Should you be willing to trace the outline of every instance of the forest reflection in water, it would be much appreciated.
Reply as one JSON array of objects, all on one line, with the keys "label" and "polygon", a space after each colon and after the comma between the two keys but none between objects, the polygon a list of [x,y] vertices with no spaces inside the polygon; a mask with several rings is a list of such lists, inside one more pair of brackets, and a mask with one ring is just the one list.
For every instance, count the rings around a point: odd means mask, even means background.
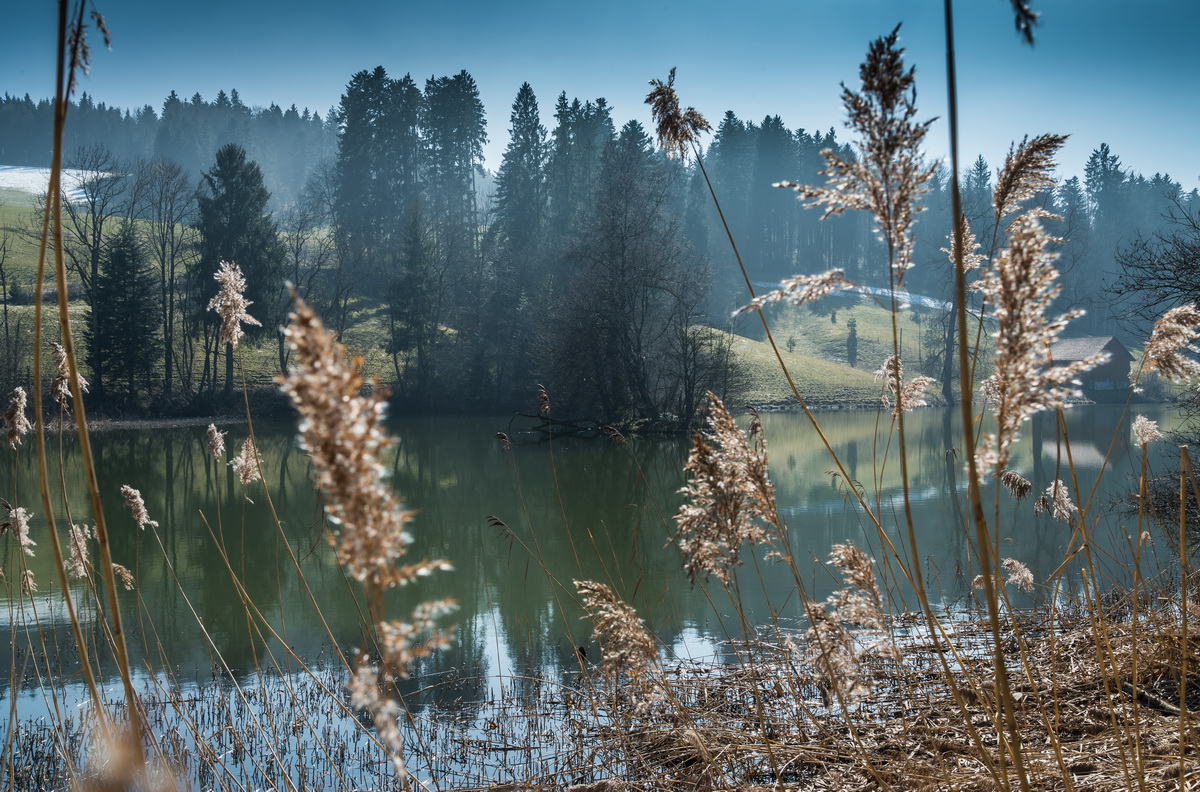
[{"label": "forest reflection in water", "polygon": [[[667,649],[683,656],[742,633],[729,598],[718,585],[690,587],[675,547],[669,545],[689,444],[686,439],[634,438],[623,448],[604,439],[564,438],[501,449],[493,435],[510,429],[507,417],[423,417],[392,420],[399,443],[386,460],[394,487],[417,515],[412,526],[415,556],[448,559],[456,568],[396,594],[392,613],[401,619],[417,601],[452,596],[459,604],[455,647],[425,662],[418,675],[466,669],[476,689],[458,692],[465,698],[484,694],[487,674],[552,673],[577,667],[577,646],[598,657],[571,583],[575,578],[605,581],[630,602]],[[305,662],[334,663],[331,643],[350,653],[362,643],[362,617],[351,585],[333,559],[319,505],[292,425],[255,425],[269,499],[258,483],[244,489],[229,470],[207,456],[203,427],[96,432],[93,440],[115,560],[133,571],[138,586],[121,596],[136,668],[168,669],[184,679],[204,680],[218,662],[214,647],[234,674],[250,674],[282,641]],[[791,412],[763,415],[777,497],[809,596],[822,600],[838,584],[822,564],[833,544],[852,540],[874,557],[883,576],[890,568],[876,532],[846,489],[858,486],[902,554],[906,555],[900,469],[887,413],[823,412],[818,418],[853,482],[842,482],[806,417]],[[910,498],[922,569],[931,591],[948,605],[966,600],[972,575],[966,525],[964,457],[956,412],[930,409],[907,415]],[[1065,413],[1072,458],[1084,500],[1109,460],[1093,503],[1094,544],[1119,549],[1134,518],[1111,505],[1136,486],[1137,449],[1129,443],[1131,415],[1111,406],[1076,407]],[[0,458],[0,481],[9,482],[4,497],[33,511],[37,557],[26,559],[40,586],[34,601],[11,598],[0,653],[17,663],[40,634],[65,679],[77,666],[37,503],[36,471],[31,453]],[[1038,581],[1061,565],[1072,530],[1004,494],[998,503],[1000,553],[1027,564]],[[743,553],[740,592],[746,613],[758,621],[799,625],[801,606],[791,573],[759,551]],[[1029,423],[1012,462],[1041,492],[1055,479],[1072,480],[1053,415]],[[59,506],[58,525],[91,520],[74,436],[62,437],[62,482],[70,509]],[[138,530],[120,497],[122,483],[140,489],[158,532]],[[259,638],[231,575],[280,638]],[[901,610],[914,604],[910,591],[889,579],[892,605]],[[1170,431],[1175,420],[1165,408],[1141,410]],[[232,424],[226,445],[238,449],[249,428]],[[1172,445],[1163,443],[1155,468],[1169,467]],[[5,570],[18,569],[11,541]],[[1170,554],[1162,541],[1155,552]]]}]

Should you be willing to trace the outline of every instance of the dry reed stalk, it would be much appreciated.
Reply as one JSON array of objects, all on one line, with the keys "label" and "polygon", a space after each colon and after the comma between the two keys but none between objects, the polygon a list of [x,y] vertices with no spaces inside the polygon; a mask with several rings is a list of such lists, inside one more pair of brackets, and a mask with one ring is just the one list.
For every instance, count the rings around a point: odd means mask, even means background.
[{"label": "dry reed stalk", "polygon": [[[381,426],[385,402],[378,386],[366,391],[359,358],[351,358],[307,304],[293,292],[294,309],[284,332],[295,362],[280,384],[299,414],[302,443],[311,460],[314,482],[325,498],[325,512],[338,531],[331,538],[339,561],[366,590],[368,609],[378,631],[384,682],[407,673],[406,666],[412,660],[448,645],[453,630],[438,628],[433,621],[455,607],[451,600],[419,604],[408,623],[383,618],[383,590],[411,583],[431,573],[452,568],[442,560],[401,563],[414,540],[408,529],[414,513],[403,509],[395,493],[384,483],[385,472],[378,456],[395,442]],[[351,683],[353,695],[373,716],[400,778],[407,778],[401,745],[392,731],[395,721],[394,702],[379,691],[379,674],[364,656],[359,662]]]},{"label": "dry reed stalk", "polygon": [[844,160],[831,150],[822,151],[827,167],[822,172],[828,179],[824,186],[807,186],[785,181],[775,185],[794,189],[809,207],[825,206],[824,218],[850,209],[868,210],[874,215],[881,235],[888,248],[894,283],[898,285],[912,264],[912,227],[916,214],[923,210],[917,199],[927,191],[926,185],[936,170],[924,162],[921,146],[932,120],[916,122],[915,69],[904,68],[902,48],[897,47],[899,30],[898,25],[888,36],[872,42],[860,71],[862,92],[854,92],[843,85],[842,100],[848,116],[847,125],[860,136],[854,144],[858,156],[852,160]]}]

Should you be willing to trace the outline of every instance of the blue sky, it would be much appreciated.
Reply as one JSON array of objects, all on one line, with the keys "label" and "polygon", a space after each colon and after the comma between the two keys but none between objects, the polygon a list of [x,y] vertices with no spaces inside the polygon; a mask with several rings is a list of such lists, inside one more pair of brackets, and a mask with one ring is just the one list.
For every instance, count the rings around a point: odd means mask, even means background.
[{"label": "blue sky", "polygon": [[[410,72],[417,81],[466,69],[475,77],[489,116],[488,166],[495,168],[506,143],[510,104],[523,80],[534,85],[548,127],[555,97],[608,98],[618,124],[631,117],[650,123],[643,101],[649,79],[678,66],[677,86],[685,103],[694,105],[715,123],[729,109],[747,121],[778,113],[790,128],[842,129],[839,83],[857,87],[857,68],[869,42],[903,21],[902,44],[918,75],[919,104],[925,116],[946,116],[942,4],[933,0],[748,0],[738,4],[698,0],[685,4],[649,0],[596,2],[453,0],[436,3],[368,2],[173,2],[169,0],[102,0],[98,5],[114,35],[111,52],[95,36],[92,72],[80,85],[98,100],[122,107],[159,107],[171,89],[186,97],[236,88],[247,105],[294,104],[327,113],[354,72],[381,64],[395,77]],[[959,0],[955,9],[962,116],[961,149],[967,163],[981,152],[994,168],[1015,139],[1048,131],[1073,135],[1061,158],[1063,172],[1079,175],[1090,151],[1106,141],[1125,165],[1146,175],[1165,170],[1189,189],[1200,186],[1200,122],[1198,36],[1200,32],[1200,3],[1178,0],[1032,0],[1042,19],[1033,49],[1019,42],[1007,0]],[[54,4],[45,0],[10,4],[0,36],[0,91],[43,97],[52,93]],[[929,136],[929,155],[943,157],[948,149],[946,126],[939,121]]]}]

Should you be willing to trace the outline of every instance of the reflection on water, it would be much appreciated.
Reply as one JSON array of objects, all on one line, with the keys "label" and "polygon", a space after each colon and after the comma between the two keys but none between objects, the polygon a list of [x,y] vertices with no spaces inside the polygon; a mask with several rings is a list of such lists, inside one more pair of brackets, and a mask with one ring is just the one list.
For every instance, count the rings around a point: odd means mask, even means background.
[{"label": "reflection on water", "polygon": [[[395,420],[400,443],[387,461],[393,484],[416,515],[414,555],[450,559],[456,571],[422,580],[419,591],[399,591],[391,605],[399,618],[419,599],[454,597],[460,602],[456,648],[427,662],[421,674],[465,672],[461,698],[485,697],[489,674],[576,668],[578,646],[599,657],[575,600],[573,579],[589,578],[608,583],[632,603],[665,646],[696,653],[741,631],[725,592],[689,588],[675,548],[669,545],[688,448],[685,440],[642,439],[621,448],[602,439],[564,439],[501,450],[492,436],[507,427],[507,418],[438,418]],[[321,511],[291,425],[256,425],[269,498],[255,485],[245,492],[227,467],[217,465],[205,452],[204,428],[96,433],[94,446],[115,560],[134,571],[138,588],[121,594],[135,665],[195,681],[207,678],[216,664],[246,675],[284,644],[301,659],[331,658],[330,643],[348,652],[362,641],[360,608],[325,539]],[[819,417],[851,480],[842,481],[805,417],[795,414],[763,415],[778,498],[808,595],[821,599],[837,584],[822,566],[832,544],[853,540],[879,560],[882,573],[890,568],[875,530],[849,491],[859,489],[908,565],[925,573],[930,590],[950,602],[968,593],[971,566],[965,502],[965,454],[954,412],[929,409],[907,416],[911,508],[920,557],[909,558],[896,442],[887,416],[866,412],[830,412]],[[1036,419],[1015,449],[1013,464],[1042,492],[1055,478],[1071,482],[1070,463],[1085,502],[1106,463],[1102,485],[1092,498],[1094,543],[1119,548],[1130,529],[1108,504],[1129,488],[1138,462],[1129,443],[1129,419],[1112,407],[1088,407],[1068,411],[1069,455],[1053,415]],[[68,677],[77,666],[44,536],[45,520],[34,517],[38,555],[28,561],[40,588],[33,603],[10,601],[0,653],[24,669],[33,658]],[[1042,578],[1062,563],[1071,529],[1004,495],[987,508],[998,516],[1001,555],[1021,560]],[[798,619],[801,604],[789,571],[748,553],[739,588],[746,611],[762,622]],[[92,520],[74,438],[63,440],[61,472],[68,503],[55,514],[60,526]],[[30,452],[0,457],[1,495],[37,513],[37,481]],[[159,531],[139,531],[120,499],[122,483],[139,488]],[[912,606],[911,592],[895,583],[891,588],[896,607]],[[243,590],[270,630],[249,619],[239,591]],[[227,445],[238,449],[247,429],[231,425]],[[91,641],[100,642],[90,615],[83,613]],[[1146,409],[1170,431],[1172,418]],[[6,570],[18,569],[10,541]]]}]

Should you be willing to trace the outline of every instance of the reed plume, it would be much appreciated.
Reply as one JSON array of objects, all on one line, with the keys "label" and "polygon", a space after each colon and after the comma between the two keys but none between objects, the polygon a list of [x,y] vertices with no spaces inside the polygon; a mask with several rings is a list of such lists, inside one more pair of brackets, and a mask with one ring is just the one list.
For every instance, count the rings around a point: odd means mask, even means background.
[{"label": "reed plume", "polygon": [[7,433],[7,439],[11,449],[15,450],[21,443],[21,437],[29,432],[32,426],[26,415],[27,399],[25,390],[20,387],[15,387],[10,404],[3,418]]},{"label": "reed plume", "polygon": [[141,495],[140,491],[126,485],[122,485],[121,489],[121,493],[126,505],[130,508],[135,521],[142,530],[148,525],[154,528],[158,527],[159,523],[150,519]]},{"label": "reed plume", "polygon": [[260,458],[252,437],[247,437],[244,441],[239,454],[229,461],[229,465],[238,477],[243,487],[261,479]]},{"label": "reed plume", "polygon": [[823,689],[837,690],[843,698],[854,700],[868,695],[875,689],[870,674],[864,662],[869,654],[896,656],[896,649],[887,631],[883,600],[873,569],[874,561],[852,543],[834,545],[830,554],[830,562],[842,574],[844,586],[829,596],[824,603],[811,602],[805,607],[810,623],[809,631],[810,643],[809,656],[822,673]]},{"label": "reed plume", "polygon": [[1013,222],[1007,248],[1000,253],[994,266],[983,275],[979,289],[993,306],[993,314],[997,324],[994,373],[981,385],[981,392],[991,404],[997,420],[997,433],[984,435],[977,459],[980,477],[1006,470],[1012,444],[1018,437],[1021,424],[1039,411],[1065,406],[1068,397],[1078,395],[1077,382],[1079,375],[1108,359],[1104,352],[1063,366],[1055,366],[1049,357],[1050,347],[1070,321],[1083,313],[1075,309],[1052,319],[1046,316],[1061,288],[1053,262],[1056,255],[1045,248],[1052,239],[1043,231],[1038,215],[1029,212]]},{"label": "reed plume", "polygon": [[206,433],[206,441],[208,453],[218,462],[222,461],[225,453],[225,447],[224,438],[227,433],[219,431],[214,424],[210,424],[207,428]]},{"label": "reed plume", "polygon": [[[328,332],[313,310],[293,292],[294,309],[284,335],[294,355],[292,368],[280,384],[300,415],[301,443],[309,455],[315,484],[325,498],[325,513],[338,530],[331,539],[339,562],[365,589],[368,607],[380,639],[384,682],[406,674],[409,662],[449,645],[452,630],[439,630],[433,621],[456,607],[451,599],[419,604],[408,622],[383,619],[383,590],[409,583],[435,571],[451,569],[445,560],[401,563],[414,539],[407,529],[414,514],[402,508],[396,495],[384,483],[385,471],[378,456],[395,442],[381,427],[385,403],[380,387],[367,388],[361,372],[361,358],[350,358],[345,348]],[[402,739],[397,725],[398,705],[379,690],[380,672],[364,654],[358,661],[350,683],[352,705],[368,712],[401,780],[406,777]]]},{"label": "reed plume", "polygon": [[1012,558],[1006,558],[1002,560],[1001,567],[1006,573],[1006,583],[1015,587],[1021,591],[1028,593],[1032,591],[1035,585],[1032,573],[1026,565]]},{"label": "reed plume", "polygon": [[24,507],[13,507],[5,501],[0,501],[8,510],[8,516],[4,523],[0,523],[0,535],[11,531],[21,551],[26,555],[31,557],[35,555],[33,549],[37,544],[29,535],[29,520],[32,515]]},{"label": "reed plume", "polygon": [[738,309],[734,315],[763,307],[761,306],[782,302],[795,306],[800,306],[833,293],[852,287],[854,284],[845,277],[843,269],[835,268],[822,273],[814,275],[799,275],[784,279],[781,283],[780,288],[766,292],[754,298],[749,304]]},{"label": "reed plume", "polygon": [[[71,397],[70,382],[70,369],[65,349],[61,344],[53,343],[53,354],[56,373],[51,383],[51,396],[63,411],[69,411],[69,401]],[[81,373],[77,373],[76,380],[81,394],[89,392],[89,384]]]},{"label": "reed plume", "polygon": [[618,598],[608,586],[593,581],[575,580],[574,585],[583,598],[583,603],[594,626],[594,636],[601,646],[603,670],[613,673],[624,672],[641,679],[658,660],[658,648],[657,643],[633,608]]},{"label": "reed plume", "polygon": [[727,586],[731,580],[731,569],[741,564],[739,556],[742,544],[770,544],[771,538],[763,523],[779,528],[773,485],[769,476],[766,446],[760,423],[754,422],[750,441],[741,431],[719,397],[709,391],[710,404],[706,418],[707,429],[695,435],[685,471],[690,481],[681,491],[687,498],[675,516],[677,530],[671,539],[679,548],[685,560],[685,568],[693,586],[698,578],[713,576]]},{"label": "reed plume", "polygon": [[1009,490],[1010,496],[1020,501],[1029,495],[1032,489],[1032,482],[1015,470],[1009,469],[1003,472],[1000,476],[1000,484]]},{"label": "reed plume", "polygon": [[236,264],[222,260],[214,277],[220,285],[219,291],[209,302],[207,310],[216,311],[222,320],[219,338],[221,342],[236,347],[243,336],[242,324],[261,326],[260,322],[247,313],[247,308],[254,303],[245,299],[244,294],[247,285],[243,273]]},{"label": "reed plume", "polygon": [[1039,514],[1045,511],[1050,513],[1053,519],[1063,522],[1068,522],[1073,513],[1077,513],[1078,509],[1070,498],[1067,486],[1060,480],[1055,480],[1035,502],[1035,514]]},{"label": "reed plume", "polygon": [[885,407],[892,410],[893,416],[898,416],[903,412],[907,412],[917,407],[927,406],[928,402],[924,398],[927,387],[935,382],[933,378],[922,375],[913,378],[905,383],[903,379],[903,365],[901,360],[893,354],[886,358],[882,367],[874,373],[876,382],[885,382],[881,400]]},{"label": "reed plume", "polygon": [[88,541],[94,537],[94,531],[85,524],[71,525],[69,532],[70,555],[64,562],[64,568],[70,578],[83,578],[87,575]]},{"label": "reed plume", "polygon": [[1164,435],[1158,428],[1156,421],[1148,419],[1143,415],[1138,414],[1133,422],[1131,428],[1135,443],[1139,448],[1143,448],[1149,443],[1162,439]]},{"label": "reed plume", "polygon": [[1055,157],[1069,136],[1056,134],[1042,134],[1030,140],[1027,136],[1015,148],[1011,147],[997,178],[997,183],[993,192],[994,222],[998,228],[1004,217],[1020,209],[1020,204],[1054,187],[1055,182],[1051,174],[1056,164]]},{"label": "reed plume", "polygon": [[924,208],[917,202],[936,169],[924,162],[921,145],[933,120],[917,121],[915,70],[904,66],[903,49],[897,47],[899,29],[898,25],[888,36],[871,42],[865,62],[860,66],[861,92],[854,92],[843,85],[842,100],[848,115],[847,125],[859,135],[854,144],[857,156],[846,161],[831,150],[822,151],[827,166],[821,173],[827,177],[825,186],[807,186],[784,181],[775,186],[794,189],[810,208],[825,206],[824,218],[856,208],[871,211],[887,248],[896,285],[912,265],[912,226],[916,215]]},{"label": "reed plume", "polygon": [[676,68],[671,67],[667,82],[656,79],[650,80],[651,90],[644,101],[651,106],[652,116],[656,123],[658,145],[672,158],[686,159],[692,147],[698,146],[700,133],[712,130],[711,124],[694,107],[682,108],[677,94],[673,86],[676,75]]},{"label": "reed plume", "polygon": [[1191,303],[1168,310],[1156,323],[1144,351],[1144,371],[1158,371],[1160,375],[1173,382],[1184,382],[1200,378],[1200,365],[1194,356],[1200,354],[1200,350],[1195,343],[1200,336],[1195,329],[1200,323],[1200,313],[1195,304]]}]

